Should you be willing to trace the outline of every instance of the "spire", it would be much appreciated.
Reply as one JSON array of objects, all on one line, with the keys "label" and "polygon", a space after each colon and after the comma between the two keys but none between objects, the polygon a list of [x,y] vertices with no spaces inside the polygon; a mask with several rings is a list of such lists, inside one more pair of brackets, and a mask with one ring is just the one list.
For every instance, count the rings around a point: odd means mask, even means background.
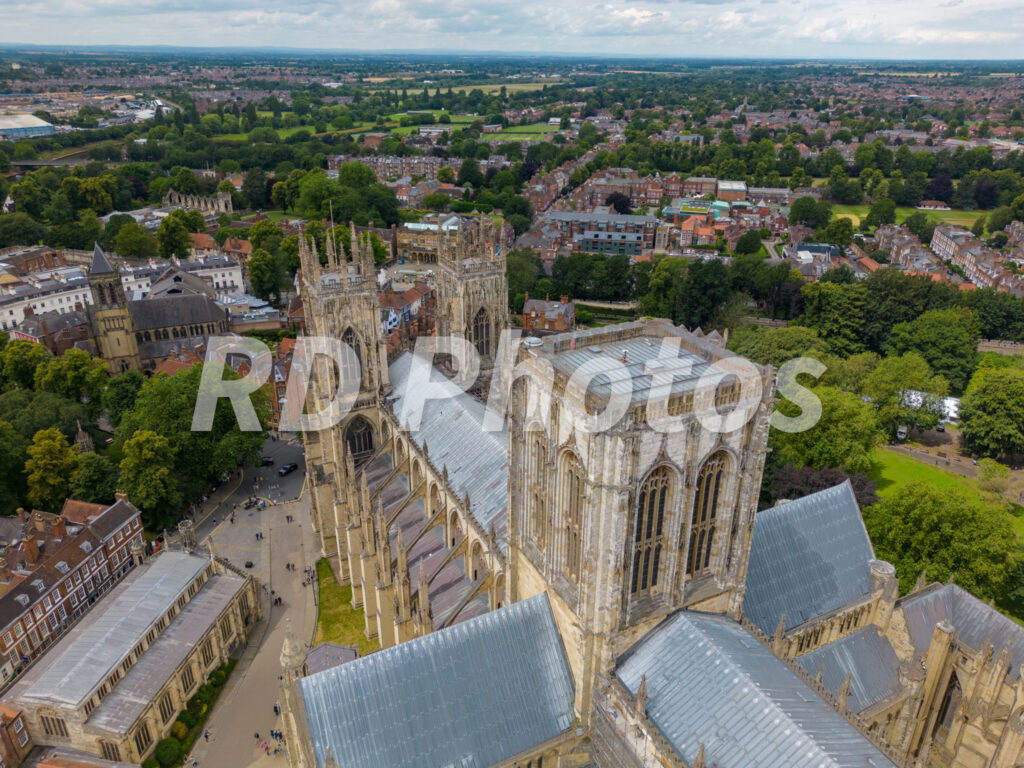
[{"label": "spire", "polygon": [[635,696],[637,714],[641,717],[646,716],[646,708],[648,700],[646,677],[645,673],[642,677]]},{"label": "spire", "polygon": [[335,759],[332,753],[330,745],[327,745],[325,751],[325,759],[324,763],[323,768],[339,768],[338,764]]},{"label": "spire", "polygon": [[403,539],[401,526],[398,526],[396,545],[396,569],[399,580],[408,572],[407,555]]},{"label": "spire", "polygon": [[94,242],[94,246],[93,257],[90,269],[90,275],[97,275],[113,273],[114,269],[105,255],[98,242]]},{"label": "spire", "polygon": [[781,613],[779,620],[773,639],[773,652],[777,655],[781,655],[785,641],[785,615]]},{"label": "spire", "polygon": [[217,551],[215,547],[214,538],[212,533],[207,536],[207,546],[209,554],[211,561],[216,560],[217,556]]},{"label": "spire", "polygon": [[922,569],[922,570],[916,581],[912,590],[912,592],[917,592],[925,588],[927,584],[926,575],[926,569]]},{"label": "spire", "polygon": [[304,649],[294,633],[290,617],[286,621],[285,637],[282,646],[280,661],[287,682],[293,682],[302,676],[302,671],[305,661]]},{"label": "spire", "polygon": [[705,745],[703,741],[699,745],[698,753],[693,765],[693,768],[707,768],[706,756],[705,755]]},{"label": "spire", "polygon": [[845,711],[848,707],[848,703],[852,688],[852,672],[848,670],[842,685],[837,693],[837,698],[840,709]]},{"label": "spire", "polygon": [[429,593],[429,587],[425,565],[421,562],[418,576],[419,580],[417,600],[417,610],[416,619],[418,634],[421,636],[429,633],[433,631],[432,611],[430,604]]}]

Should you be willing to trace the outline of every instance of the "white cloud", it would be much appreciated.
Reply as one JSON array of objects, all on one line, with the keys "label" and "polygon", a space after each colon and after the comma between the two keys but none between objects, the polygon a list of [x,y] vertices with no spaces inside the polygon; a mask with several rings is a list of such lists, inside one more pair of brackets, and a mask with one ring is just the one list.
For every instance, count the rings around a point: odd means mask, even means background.
[{"label": "white cloud", "polygon": [[1008,0],[970,0],[944,0],[940,2],[865,0],[857,4],[827,0],[777,2],[773,0],[640,0],[625,3],[578,0],[374,0],[352,1],[304,0],[258,5],[249,0],[52,0],[48,3],[3,0],[1,41],[46,44],[109,44],[225,46],[274,46],[376,50],[415,49],[683,56],[771,57],[1016,58],[1024,39],[1024,20],[1018,20],[1017,4]]}]

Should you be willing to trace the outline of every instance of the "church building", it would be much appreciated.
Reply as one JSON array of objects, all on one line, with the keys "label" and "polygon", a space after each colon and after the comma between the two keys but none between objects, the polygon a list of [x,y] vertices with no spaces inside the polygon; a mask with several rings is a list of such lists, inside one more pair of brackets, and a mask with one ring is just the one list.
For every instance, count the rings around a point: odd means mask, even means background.
[{"label": "church building", "polygon": [[[404,404],[414,393],[412,354],[402,350],[388,355],[381,338],[371,247],[354,236],[350,260],[330,242],[324,268],[314,248],[302,241],[303,297],[311,333],[348,341],[360,363],[355,407],[337,426],[305,436],[313,518],[322,547],[364,615],[366,636],[379,639],[381,651],[306,675],[305,651],[292,635],[284,642],[281,698],[291,768],[576,767],[778,768],[1015,767],[1024,762],[1024,630],[955,585],[919,585],[900,598],[893,566],[876,558],[848,483],[757,513],[776,372],[736,358],[717,339],[652,319],[525,340],[517,350],[517,375],[509,386],[507,419],[493,431],[481,400],[462,391],[436,366],[429,378],[448,398],[428,400],[418,426],[403,420]],[[492,360],[498,335],[509,324],[503,262],[508,239],[500,227],[473,223],[450,233],[440,283],[438,333],[460,333]],[[341,374],[318,368],[307,410],[322,408]],[[617,402],[622,416],[599,430],[594,420]],[[575,381],[594,367],[610,373],[593,376],[583,392]]]}]

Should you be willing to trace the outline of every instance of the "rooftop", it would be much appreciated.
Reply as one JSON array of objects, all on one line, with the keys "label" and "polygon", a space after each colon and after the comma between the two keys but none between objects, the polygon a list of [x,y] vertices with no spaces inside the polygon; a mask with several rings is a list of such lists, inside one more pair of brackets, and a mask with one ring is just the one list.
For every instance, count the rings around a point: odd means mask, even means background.
[{"label": "rooftop", "polygon": [[514,756],[569,729],[573,718],[573,681],[546,594],[542,594],[467,621],[307,677],[300,682],[317,764],[323,766],[328,745],[339,768],[418,768],[422,766],[456,766],[463,768],[485,768]]},{"label": "rooftop", "polygon": [[25,698],[51,702],[56,705],[77,709],[122,661],[125,657],[169,609],[190,584],[210,564],[206,558],[179,552],[164,552],[133,572],[92,610],[84,616],[74,630],[57,643],[46,655],[21,678],[10,698]]},{"label": "rooftop", "polygon": [[719,768],[895,768],[895,764],[842,717],[766,647],[736,623],[726,617],[682,611],[669,618],[637,644],[620,661],[615,674],[634,695],[644,675],[647,681],[647,714],[683,760],[693,763],[703,742],[706,762]]}]

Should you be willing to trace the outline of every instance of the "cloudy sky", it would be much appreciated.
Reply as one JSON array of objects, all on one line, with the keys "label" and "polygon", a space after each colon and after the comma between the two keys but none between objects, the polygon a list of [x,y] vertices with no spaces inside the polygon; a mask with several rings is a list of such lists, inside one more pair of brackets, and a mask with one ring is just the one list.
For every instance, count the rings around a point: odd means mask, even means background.
[{"label": "cloudy sky", "polygon": [[0,42],[79,45],[96,44],[227,46],[278,46],[344,49],[441,49],[639,55],[741,57],[1010,58],[1024,57],[1024,17],[1016,0],[647,0],[609,3],[595,0],[299,0],[283,3],[239,0],[7,0],[0,0]]}]

